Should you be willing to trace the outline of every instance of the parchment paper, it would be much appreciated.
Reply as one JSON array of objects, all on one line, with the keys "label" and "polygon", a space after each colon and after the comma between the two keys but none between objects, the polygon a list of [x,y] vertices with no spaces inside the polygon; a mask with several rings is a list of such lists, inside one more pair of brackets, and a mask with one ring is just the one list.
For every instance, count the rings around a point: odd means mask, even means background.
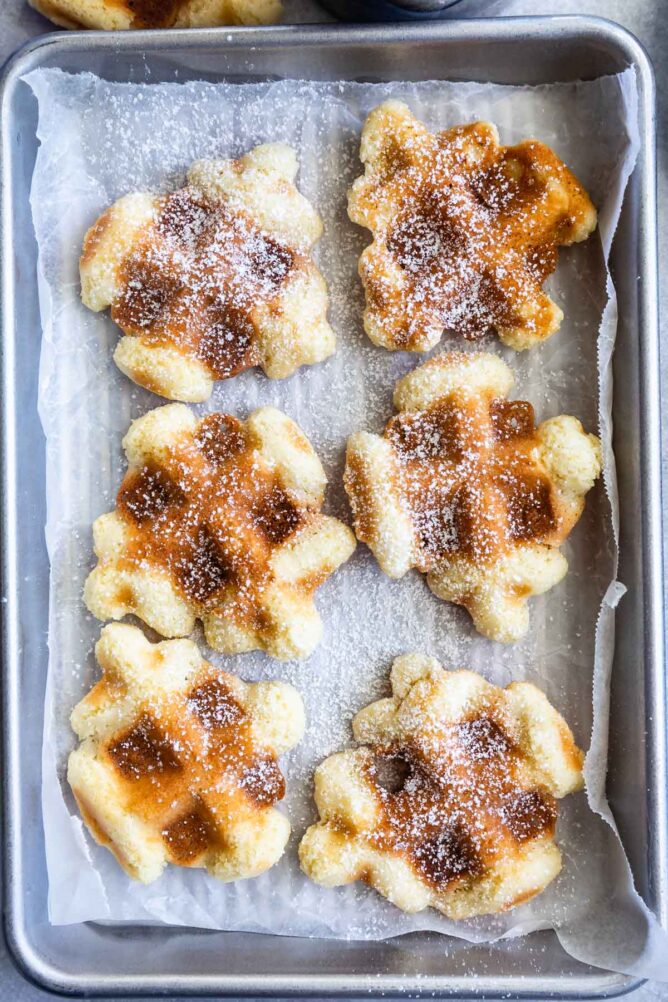
[{"label": "parchment paper", "polygon": [[[439,930],[474,942],[554,927],[568,952],[600,966],[668,977],[667,943],[637,895],[605,801],[608,678],[614,641],[614,608],[625,590],[616,581],[617,502],[611,440],[609,363],[616,332],[616,303],[605,262],[638,144],[634,71],[590,82],[529,88],[453,83],[375,84],[281,82],[264,84],[110,84],[92,76],[40,70],[26,77],[39,101],[39,153],[30,196],[39,249],[39,289],[43,331],[39,407],[47,438],[48,546],[52,564],[48,670],[43,755],[43,800],[51,922],[133,921],[314,936],[373,940],[419,929]],[[531,632],[514,648],[494,644],[476,635],[465,612],[435,598],[417,573],[395,583],[383,575],[364,546],[319,592],[318,604],[325,623],[324,641],[309,660],[284,665],[258,653],[225,658],[204,649],[205,656],[247,679],[282,677],[301,689],[309,722],[304,742],[283,761],[289,789],[283,807],[292,821],[293,837],[281,863],[259,878],[224,886],[202,872],[171,867],[148,888],[132,882],[85,831],[64,778],[67,756],[75,740],[68,723],[69,712],[98,675],[91,651],[102,626],[86,612],[81,597],[84,578],[93,565],[91,523],[111,507],[125,467],[119,442],[131,419],[165,402],[128,382],[110,358],[119,333],[106,315],[93,315],[79,301],[78,260],[84,231],[110,202],[131,189],[165,189],[178,183],[193,158],[239,155],[260,141],[285,140],[297,149],[301,164],[299,187],[319,207],[326,228],[316,256],[331,288],[331,320],[338,336],[338,352],[326,362],[277,383],[254,371],[218,385],[205,410],[226,410],[243,416],[260,404],[275,404],[296,419],[317,447],[330,478],[326,510],[350,520],[341,481],[345,440],[355,429],[381,430],[391,413],[394,381],[420,361],[415,355],[391,354],[370,344],[361,327],[363,296],[356,274],[357,257],[370,236],[347,221],[344,192],[360,170],[358,150],[360,127],[370,108],[389,96],[404,99],[433,129],[480,118],[496,121],[506,144],[534,135],[548,142],[581,178],[600,210],[599,233],[585,244],[562,252],[558,270],[548,287],[566,313],[561,331],[541,347],[519,355],[491,340],[483,346],[502,353],[517,374],[516,393],[533,401],[539,421],[560,412],[576,414],[604,443],[606,480],[589,495],[583,517],[564,549],[571,568],[563,584],[531,603]],[[557,836],[565,859],[561,875],[540,897],[504,915],[454,924],[431,910],[407,917],[362,884],[329,891],[310,883],[299,871],[295,850],[303,829],[317,817],[312,798],[312,770],[322,758],[350,742],[350,718],[359,708],[387,693],[391,658],[410,649],[432,653],[448,668],[472,667],[500,686],[522,677],[537,683],[569,721],[587,756],[588,792],[562,801]]]}]

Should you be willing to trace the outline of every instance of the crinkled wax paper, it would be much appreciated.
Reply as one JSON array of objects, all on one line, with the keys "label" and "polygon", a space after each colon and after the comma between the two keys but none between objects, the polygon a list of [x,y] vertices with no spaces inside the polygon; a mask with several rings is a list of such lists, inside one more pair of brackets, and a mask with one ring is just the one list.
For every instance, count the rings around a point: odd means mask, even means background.
[{"label": "crinkled wax paper", "polygon": [[[42,69],[26,77],[39,101],[39,154],[32,187],[32,208],[39,249],[39,289],[43,331],[39,409],[47,438],[48,544],[51,561],[50,645],[43,754],[43,799],[51,922],[135,921],[325,937],[380,938],[420,929],[437,930],[477,942],[554,926],[567,951],[594,964],[660,976],[662,944],[656,926],[633,889],[630,871],[604,799],[608,678],[614,641],[614,608],[624,589],[616,583],[616,491],[611,443],[610,358],[616,333],[616,305],[605,262],[638,144],[634,72],[588,82],[526,88],[436,81],[410,84],[280,82],[262,83],[112,84],[91,76]],[[152,886],[135,885],[83,828],[65,779],[67,756],[74,744],[68,714],[97,676],[92,650],[102,625],[87,614],[80,594],[92,561],[91,523],[111,507],[124,470],[120,441],[131,419],[164,401],[136,387],[115,368],[111,355],[119,333],[108,317],[87,311],[79,301],[78,259],[85,230],[111,201],[130,190],[173,187],[194,158],[239,155],[257,143],[281,139],[295,146],[300,160],[299,188],[317,205],[326,225],[316,256],[331,288],[331,319],[339,339],[335,356],[284,381],[269,381],[257,370],[218,384],[205,410],[220,409],[244,415],[260,404],[275,404],[294,418],[314,441],[330,477],[326,509],[349,521],[341,479],[346,436],[358,429],[380,430],[390,415],[393,382],[420,360],[414,355],[389,353],[369,343],[361,327],[363,295],[356,273],[357,258],[370,236],[347,221],[345,190],[360,171],[358,149],[361,124],[370,109],[387,97],[401,98],[434,129],[479,118],[495,121],[506,144],[534,135],[549,143],[585,183],[600,211],[600,231],[586,243],[563,251],[549,289],[566,312],[561,331],[540,347],[518,355],[491,340],[484,346],[504,355],[516,373],[518,394],[533,401],[539,419],[571,412],[603,437],[607,476],[589,495],[584,516],[564,548],[571,568],[563,584],[531,603],[531,632],[519,645],[504,648],[475,635],[466,612],[436,599],[416,573],[394,582],[382,574],[365,546],[318,592],[326,632],[318,650],[303,663],[280,664],[259,653],[211,660],[248,679],[279,677],[296,684],[305,699],[309,725],[303,743],[283,761],[289,788],[282,808],[292,818],[293,836],[282,862],[260,878],[223,885],[201,871],[170,868]],[[566,717],[587,755],[588,792],[563,800],[557,833],[565,861],[561,875],[540,897],[503,915],[454,924],[431,910],[406,916],[362,884],[329,891],[310,883],[299,871],[295,852],[300,835],[315,818],[311,773],[320,759],[350,742],[350,720],[356,710],[386,693],[391,659],[411,649],[436,655],[447,668],[469,666],[499,685],[526,678],[537,683]]]}]

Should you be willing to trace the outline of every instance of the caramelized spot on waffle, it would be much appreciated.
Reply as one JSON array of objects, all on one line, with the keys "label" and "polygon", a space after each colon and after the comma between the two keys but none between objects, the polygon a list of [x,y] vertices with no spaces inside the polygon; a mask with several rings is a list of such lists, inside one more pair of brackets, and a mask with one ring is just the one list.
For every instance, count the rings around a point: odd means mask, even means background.
[{"label": "caramelized spot on waffle", "polygon": [[285,794],[285,782],[279,766],[273,757],[261,757],[256,759],[250,767],[245,770],[241,778],[241,787],[249,798],[260,806],[268,806],[282,799]]},{"label": "caramelized spot on waffle", "polygon": [[205,604],[227,584],[235,579],[233,562],[226,555],[209,527],[203,524],[195,533],[192,545],[186,545],[174,561],[174,569],[178,580],[186,594],[198,603]]},{"label": "caramelized spot on waffle", "polygon": [[497,213],[509,213],[520,210],[525,205],[530,206],[534,199],[540,199],[546,191],[546,179],[538,174],[536,168],[538,163],[546,161],[541,143],[534,143],[512,149],[504,149],[493,162],[486,161],[483,169],[472,170],[469,176],[469,182],[471,189],[481,204]]},{"label": "caramelized spot on waffle", "polygon": [[163,200],[161,210],[156,222],[157,232],[164,238],[185,249],[191,249],[195,247],[201,236],[205,231],[210,217],[205,201],[194,193],[192,189],[186,187],[176,190]]},{"label": "caramelized spot on waffle", "polygon": [[207,416],[201,423],[195,437],[195,441],[206,457],[209,463],[215,466],[243,452],[247,444],[242,422],[232,416],[217,412]]},{"label": "caramelized spot on waffle", "polygon": [[198,686],[189,693],[187,700],[188,708],[197,718],[202,725],[208,730],[233,726],[239,724],[245,715],[242,708],[232,695],[225,681],[221,678],[214,678]]},{"label": "caramelized spot on waffle", "polygon": [[292,500],[286,491],[279,485],[275,485],[272,490],[263,495],[251,511],[251,517],[264,536],[274,545],[279,545],[291,536],[302,523],[303,519],[302,513]]},{"label": "caramelized spot on waffle", "polygon": [[399,169],[408,168],[411,166],[411,158],[408,150],[404,148],[395,136],[390,135],[387,142],[384,147],[380,152],[380,160],[378,166],[383,177],[390,175]]},{"label": "caramelized spot on waffle", "polygon": [[389,793],[394,794],[402,790],[405,786],[413,770],[411,760],[400,752],[382,753],[374,755],[373,768],[375,782],[383,789]]},{"label": "caramelized spot on waffle", "polygon": [[112,319],[128,334],[141,336],[147,343],[173,346],[204,361],[214,378],[224,379],[257,364],[254,311],[271,300],[290,277],[294,267],[303,265],[298,253],[262,231],[242,209],[232,210],[222,203],[209,201],[188,186],[160,198],[157,220],[148,227],[139,246],[126,260],[122,272],[122,291],[112,306]]},{"label": "caramelized spot on waffle", "polygon": [[111,314],[113,320],[127,333],[140,334],[150,331],[172,299],[178,296],[181,289],[181,281],[170,266],[171,262],[155,257],[148,249],[143,256],[139,254],[131,255],[125,264],[122,277],[123,291],[112,307]]},{"label": "caramelized spot on waffle", "polygon": [[456,496],[448,497],[432,485],[427,485],[419,500],[415,499],[412,506],[412,516],[420,544],[426,554],[434,560],[465,545],[468,529],[457,504]]},{"label": "caramelized spot on waffle", "polygon": [[542,284],[556,268],[558,263],[558,248],[550,245],[545,245],[529,248],[527,252],[526,266],[528,271],[533,277],[537,283]]},{"label": "caramelized spot on waffle", "polygon": [[512,833],[518,842],[526,841],[546,832],[552,835],[556,827],[557,813],[556,799],[540,790],[520,791],[514,799],[502,807],[502,815],[504,823]]},{"label": "caramelized spot on waffle", "polygon": [[159,467],[144,467],[135,474],[127,477],[123,483],[118,498],[119,508],[129,514],[139,524],[152,520],[172,506],[178,506],[184,503],[185,497],[178,485]]},{"label": "caramelized spot on waffle", "polygon": [[460,721],[444,729],[436,744],[405,744],[382,749],[370,761],[366,773],[382,809],[382,819],[371,839],[380,851],[397,851],[408,857],[424,879],[439,887],[461,878],[479,876],[514,843],[525,841],[553,828],[557,816],[554,799],[538,790],[526,791],[520,786],[520,772],[524,754],[494,717],[482,712],[475,717]]},{"label": "caramelized spot on waffle", "polygon": [[268,291],[274,292],[287,278],[293,266],[295,254],[291,249],[265,234],[258,232],[256,239],[250,245],[248,256],[250,264],[257,275],[263,287]]},{"label": "caramelized spot on waffle", "polygon": [[187,865],[202,855],[215,839],[215,830],[210,824],[208,819],[198,810],[193,810],[180,816],[169,824],[161,833],[166,844],[170,858],[174,863],[181,865]]},{"label": "caramelized spot on waffle", "polygon": [[460,484],[450,499],[454,529],[454,538],[449,552],[459,552],[475,560],[483,561],[504,550],[506,543],[503,519],[496,518],[496,491],[487,489],[482,477],[472,477],[470,481],[465,481]]},{"label": "caramelized spot on waffle", "polygon": [[501,443],[516,438],[528,438],[533,435],[535,428],[535,420],[534,409],[530,402],[522,400],[508,400],[501,398],[493,400],[489,410],[495,436]]},{"label": "caramelized spot on waffle", "polygon": [[414,276],[424,275],[425,271],[435,272],[439,267],[439,258],[444,254],[464,250],[464,239],[449,219],[443,202],[436,191],[428,189],[418,196],[416,205],[397,219],[388,237],[388,248],[402,268]]},{"label": "caramelized spot on waffle", "polygon": [[196,348],[197,357],[207,365],[216,378],[228,378],[258,363],[258,358],[254,343],[255,332],[253,324],[245,311],[224,300],[216,299],[205,307],[202,314],[202,333]]},{"label": "caramelized spot on waffle", "polygon": [[464,830],[455,823],[446,826],[433,837],[421,842],[414,850],[413,859],[418,869],[425,879],[438,886],[445,884],[459,877],[474,877],[483,872],[483,865],[477,854],[473,843]]},{"label": "caramelized spot on waffle", "polygon": [[551,502],[551,485],[546,479],[537,475],[524,474],[520,475],[510,475],[504,479],[508,495],[509,526],[511,537],[516,540],[525,540],[539,538],[548,534],[556,528],[556,521]]},{"label": "caramelized spot on waffle", "polygon": [[425,411],[399,415],[389,421],[387,435],[400,457],[406,460],[446,459],[456,461],[461,459],[466,445],[466,430],[463,420],[465,416],[462,411],[444,404],[435,406]]},{"label": "caramelized spot on waffle", "polygon": [[460,743],[474,761],[488,761],[508,755],[514,747],[514,743],[496,721],[488,716],[481,716],[461,722],[454,727],[454,740]]},{"label": "caramelized spot on waffle", "polygon": [[180,770],[180,763],[173,745],[164,735],[155,721],[145,712],[140,716],[131,729],[114,740],[108,747],[107,752],[119,771],[126,779],[137,780],[153,774],[167,773]]}]

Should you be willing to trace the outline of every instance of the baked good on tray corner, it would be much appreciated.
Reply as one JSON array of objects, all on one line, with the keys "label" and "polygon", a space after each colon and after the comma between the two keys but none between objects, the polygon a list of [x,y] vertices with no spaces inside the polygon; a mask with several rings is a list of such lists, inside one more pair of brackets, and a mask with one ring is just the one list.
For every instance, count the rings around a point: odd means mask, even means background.
[{"label": "baked good on tray corner", "polygon": [[495,354],[450,352],[425,362],[395,384],[394,402],[400,413],[389,421],[382,436],[361,431],[348,440],[345,479],[358,538],[369,545],[384,572],[397,579],[413,567],[427,574],[428,585],[438,597],[467,607],[480,634],[500,642],[515,642],[529,629],[528,597],[548,591],[564,577],[568,564],[559,549],[582,513],[585,496],[601,472],[600,443],[575,417],[560,415],[535,426],[533,406],[527,401],[506,399],[514,381],[510,368]]},{"label": "baked good on tray corner", "polygon": [[95,648],[104,675],[74,709],[70,721],[81,742],[69,757],[68,778],[87,828],[99,843],[109,848],[130,876],[147,884],[157,879],[168,863],[191,867],[205,867],[212,876],[227,881],[257,876],[281,858],[290,833],[290,823],[273,805],[284,797],[285,783],[276,758],[300,742],[304,732],[304,710],[300,694],[289,684],[273,681],[248,684],[204,661],[191,640],[172,640],[152,645],[138,628],[123,624],[106,625]]},{"label": "baked good on tray corner", "polygon": [[85,599],[89,609],[102,621],[134,614],[166,638],[190,635],[198,618],[202,620],[207,641],[216,651],[235,653],[259,648],[280,659],[308,657],[321,638],[322,624],[314,603],[315,590],[354,551],[355,539],[349,527],[322,512],[326,478],[317,454],[296,423],[272,406],[258,409],[243,422],[229,415],[214,412],[199,420],[185,404],[170,404],[155,409],[134,421],[122,442],[130,465],[119,490],[116,510],[97,518],[93,528],[98,562],[85,583]]},{"label": "baked good on tray corner", "polygon": [[228,378],[251,367],[260,365],[270,378],[285,378],[302,365],[322,361],[335,351],[335,335],[327,320],[328,297],[326,285],[309,252],[323,230],[320,216],[294,185],[298,165],[294,151],[283,143],[258,145],[239,160],[202,160],[191,165],[185,186],[167,195],[133,192],[119,199],[100,216],[86,234],[80,264],[83,303],[97,312],[111,306],[111,317],[124,333],[114,352],[115,363],[135,382],[167,398],[190,402],[209,398],[214,380]]},{"label": "baked good on tray corner", "polygon": [[282,0],[158,0],[61,0],[28,0],[33,7],[56,24],[69,29],[126,30],[124,29],[211,27],[223,25],[253,25],[272,24],[279,20],[282,12]]},{"label": "baked good on tray corner", "polygon": [[507,910],[541,892],[561,870],[561,856],[554,839],[558,799],[583,787],[582,757],[564,720],[535,685],[519,682],[500,689],[469,670],[445,671],[433,658],[413,653],[396,659],[391,672],[392,696],[369,705],[353,719],[353,733],[360,746],[328,757],[315,772],[315,797],[321,820],[307,830],[299,849],[302,868],[312,880],[329,887],[364,880],[401,909],[413,913],[432,906],[455,920]]},{"label": "baked good on tray corner", "polygon": [[365,329],[372,342],[393,350],[426,351],[438,344],[445,328],[472,340],[494,330],[505,344],[520,350],[541,342],[559,328],[563,313],[541,288],[557,265],[558,247],[586,239],[596,226],[596,211],[582,185],[548,146],[531,139],[512,147],[500,146],[496,127],[483,121],[432,133],[401,103],[390,99],[370,112],[363,129],[360,154],[366,172],[355,181],[349,194],[349,214],[352,221],[372,231],[373,240],[360,257],[359,270],[366,292]]}]

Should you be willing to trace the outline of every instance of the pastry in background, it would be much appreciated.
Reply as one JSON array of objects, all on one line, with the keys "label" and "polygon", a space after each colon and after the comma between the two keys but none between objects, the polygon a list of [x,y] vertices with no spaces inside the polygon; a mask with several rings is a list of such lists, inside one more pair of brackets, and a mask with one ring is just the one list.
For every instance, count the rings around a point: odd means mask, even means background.
[{"label": "pastry in background", "polygon": [[374,343],[393,350],[426,351],[437,345],[445,329],[474,340],[493,330],[505,344],[519,350],[538,344],[557,330],[564,314],[541,288],[556,266],[559,247],[586,239],[596,226],[596,211],[583,187],[558,157],[546,145],[531,139],[511,147],[500,146],[496,126],[481,121],[431,134],[403,103],[388,100],[370,113],[363,128],[360,154],[366,173],[355,181],[349,195],[349,214],[352,221],[372,231],[373,240],[360,257],[359,270],[366,292],[365,330]]},{"label": "pastry in background", "polygon": [[505,911],[539,894],[559,873],[562,859],[554,840],[558,799],[583,787],[582,756],[565,721],[536,686],[522,682],[500,689],[469,670],[445,671],[433,658],[413,653],[396,659],[391,672],[392,696],[369,705],[353,719],[353,733],[360,747],[329,756],[315,771],[315,797],[321,820],[308,829],[298,849],[302,868],[311,879],[330,888],[363,879],[403,911],[416,912],[432,906],[454,920]]},{"label": "pastry in background", "polygon": [[320,362],[335,351],[335,336],[327,320],[328,297],[326,283],[309,254],[322,232],[321,217],[293,184],[299,166],[292,148],[278,142],[257,147],[238,160],[204,160],[191,165],[185,186],[167,195],[133,193],[122,197],[101,215],[86,234],[80,265],[83,304],[98,312],[111,306],[111,317],[124,333],[114,353],[115,364],[135,382],[167,398],[191,402],[208,399],[215,380],[225,379],[257,365],[271,378],[286,378],[302,365]]},{"label": "pastry in background", "polygon": [[594,435],[585,433],[577,418],[563,415],[535,424],[533,406],[527,401],[506,399],[514,380],[510,368],[496,354],[449,352],[433,358],[402,378],[395,387],[394,402],[400,413],[389,421],[382,436],[357,432],[348,440],[345,479],[358,538],[369,545],[384,572],[397,579],[413,568],[428,573],[427,584],[438,597],[467,607],[477,630],[494,641],[514,642],[527,632],[529,621],[527,598],[549,590],[563,578],[569,565],[559,549],[584,510],[584,498],[601,472],[600,443]]},{"label": "pastry in background", "polygon": [[314,604],[314,592],[353,551],[356,541],[348,526],[322,513],[326,477],[316,452],[295,423],[280,411],[267,406],[252,413],[246,422],[219,412],[198,419],[186,405],[173,404],[152,410],[134,422],[122,442],[130,465],[118,494],[116,511],[98,517],[93,528],[98,563],[85,584],[85,599],[90,611],[102,621],[134,614],[164,637],[190,635],[198,618],[202,620],[207,643],[217,651],[230,654],[259,648],[280,659],[303,658],[311,653],[322,636],[322,623]]},{"label": "pastry in background", "polygon": [[95,651],[104,676],[76,706],[70,719],[81,743],[69,756],[68,778],[84,820],[95,840],[110,849],[129,876],[148,884],[159,877],[168,863],[190,867],[205,867],[212,876],[227,881],[259,875],[281,858],[290,833],[290,823],[273,805],[284,797],[285,783],[276,758],[300,742],[304,732],[304,711],[301,697],[291,685],[274,681],[248,684],[204,661],[194,643],[184,639],[151,644],[137,627],[115,623],[104,628]]},{"label": "pastry in background", "polygon": [[172,28],[213,27],[221,25],[255,25],[272,24],[278,21],[282,12],[282,3],[278,0],[28,0],[33,7],[56,24],[67,29],[90,29],[117,30],[151,28]]}]

